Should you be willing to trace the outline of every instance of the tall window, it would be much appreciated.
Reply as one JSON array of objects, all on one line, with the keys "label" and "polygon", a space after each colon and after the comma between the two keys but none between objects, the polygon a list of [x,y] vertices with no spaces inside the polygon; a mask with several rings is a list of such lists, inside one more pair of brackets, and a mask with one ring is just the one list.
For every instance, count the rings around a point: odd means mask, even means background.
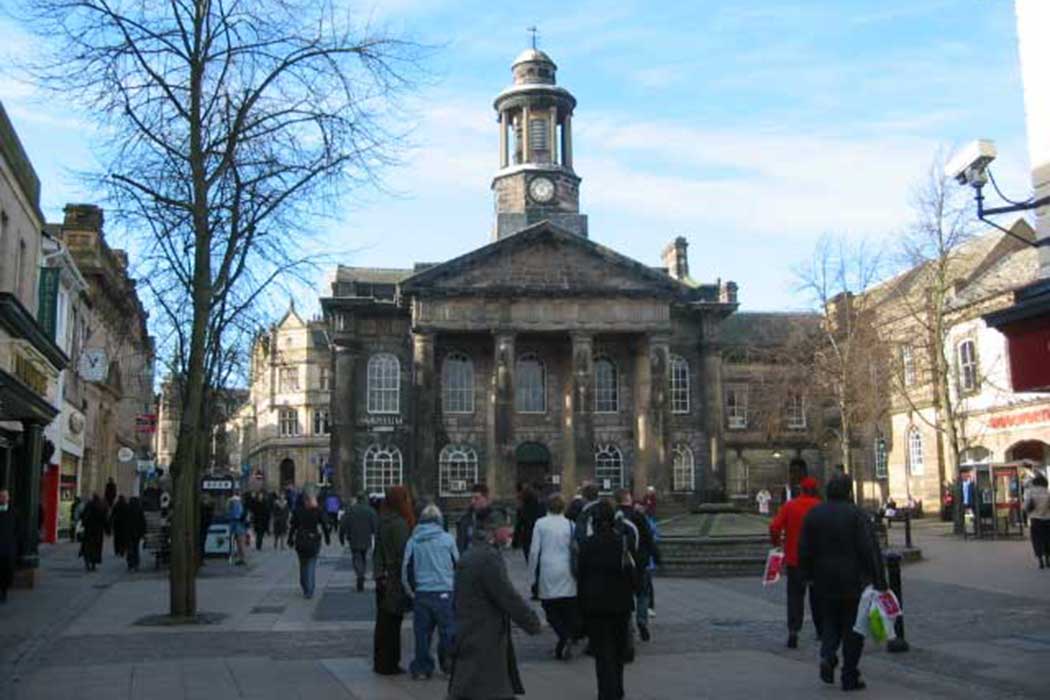
[{"label": "tall window", "polygon": [[595,476],[600,490],[604,493],[610,493],[623,486],[623,461],[621,452],[615,445],[609,444],[607,445],[599,445],[595,454]]},{"label": "tall window", "polygon": [[396,446],[381,446],[376,443],[367,448],[363,461],[363,480],[364,488],[367,493],[382,493],[386,487],[400,485],[402,481],[402,454]]},{"label": "tall window", "polygon": [[382,414],[399,413],[400,379],[400,364],[397,357],[388,353],[381,353],[372,356],[369,360],[367,368],[367,411],[372,414]]},{"label": "tall window", "polygon": [[875,475],[877,479],[884,479],[888,478],[888,455],[886,442],[884,438],[880,437],[875,440],[874,449],[874,455]]},{"label": "tall window", "polygon": [[475,450],[469,446],[459,445],[447,445],[441,452],[439,458],[439,484],[441,496],[458,496],[467,495],[472,485],[478,482],[478,459]]},{"label": "tall window", "polygon": [[908,437],[908,446],[909,468],[912,476],[922,476],[924,473],[924,461],[923,440],[921,434],[917,428],[912,428]]},{"label": "tall window", "polygon": [[515,407],[518,412],[525,413],[546,413],[546,373],[544,365],[535,355],[527,354],[518,359],[516,366],[514,391],[515,395]]},{"label": "tall window", "polygon": [[443,405],[445,413],[474,413],[474,370],[472,360],[462,353],[452,353],[445,359],[442,377]]},{"label": "tall window", "polygon": [[331,370],[327,367],[321,367],[319,374],[319,388],[323,391],[329,391],[331,388]]},{"label": "tall window", "polygon": [[286,437],[299,435],[300,433],[298,414],[297,410],[293,408],[283,408],[279,410],[279,431],[281,436]]},{"label": "tall window", "polygon": [[903,380],[905,386],[913,386],[916,382],[916,372],[913,354],[913,350],[911,345],[905,344],[900,347],[900,351]]},{"label": "tall window", "polygon": [[747,427],[748,423],[748,386],[742,384],[726,385],[726,411],[728,427],[734,429],[743,429]]},{"label": "tall window", "polygon": [[282,392],[291,392],[299,390],[299,367],[280,367],[278,370],[278,378],[279,390]]},{"label": "tall window", "polygon": [[695,465],[693,452],[687,445],[679,444],[674,447],[673,456],[673,490],[679,492],[691,492],[695,490]]},{"label": "tall window", "polygon": [[594,364],[595,388],[595,413],[615,413],[619,411],[618,394],[618,371],[615,364],[607,358],[598,358]]},{"label": "tall window", "polygon": [[804,402],[804,396],[800,393],[793,393],[789,395],[786,407],[786,425],[788,429],[806,429],[806,418]]},{"label": "tall window", "polygon": [[313,435],[328,435],[330,432],[330,413],[328,409],[315,409],[313,413]]},{"label": "tall window", "polygon": [[541,161],[549,160],[549,155],[548,120],[544,118],[531,117],[529,120],[529,147],[533,154],[536,160]]},{"label": "tall window", "polygon": [[972,392],[978,390],[978,365],[974,340],[963,340],[957,348],[958,381],[961,392]]},{"label": "tall window", "polygon": [[672,355],[670,359],[670,397],[672,414],[687,414],[690,410],[690,374],[688,362],[680,356]]}]

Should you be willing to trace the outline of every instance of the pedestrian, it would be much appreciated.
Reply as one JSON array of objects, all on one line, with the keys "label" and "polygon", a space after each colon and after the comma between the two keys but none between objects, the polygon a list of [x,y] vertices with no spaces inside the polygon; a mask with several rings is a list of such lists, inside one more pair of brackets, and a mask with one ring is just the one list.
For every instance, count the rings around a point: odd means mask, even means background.
[{"label": "pedestrian", "polygon": [[804,621],[804,603],[808,587],[811,614],[818,639],[821,635],[821,606],[815,592],[804,577],[799,568],[798,544],[804,520],[809,511],[820,503],[817,481],[812,477],[805,477],[800,482],[801,494],[784,505],[779,511],[769,526],[770,538],[774,547],[783,547],[787,578],[787,622],[788,632],[787,647],[793,649],[798,648],[798,636]]},{"label": "pedestrian", "polygon": [[521,549],[524,557],[528,561],[535,523],[543,514],[539,499],[532,487],[527,484],[520,484],[518,490],[518,507],[516,515],[512,547],[516,549]]},{"label": "pedestrian", "polygon": [[476,483],[472,486],[470,503],[467,512],[457,521],[457,545],[461,554],[465,552],[474,540],[473,534],[477,524],[478,514],[487,513],[490,507],[489,492],[488,486],[483,483]]},{"label": "pedestrian", "polygon": [[1032,480],[1025,497],[1025,510],[1029,517],[1030,535],[1033,548],[1040,569],[1044,569],[1050,566],[1050,493],[1047,488],[1048,482],[1046,476],[1037,473]]},{"label": "pedestrian", "polygon": [[112,505],[110,512],[109,527],[113,534],[113,539],[114,555],[119,558],[124,558],[126,551],[128,529],[127,514],[127,501],[122,493],[120,494]]},{"label": "pedestrian", "polygon": [[599,700],[618,700],[624,697],[623,678],[624,663],[629,651],[630,615],[634,605],[637,573],[628,555],[630,551],[625,530],[616,527],[617,520],[614,506],[609,500],[602,500],[591,506],[594,534],[582,543],[579,554],[578,569],[579,599],[591,648],[594,654]]},{"label": "pedestrian", "polygon": [[77,525],[82,507],[82,502],[79,496],[75,496],[70,506],[70,517],[69,538],[71,543],[76,541],[76,535]]},{"label": "pedestrian", "polygon": [[343,507],[342,501],[338,494],[334,491],[329,490],[324,498],[324,509],[327,515],[331,529],[337,529],[339,522],[339,514]]},{"label": "pedestrian", "polygon": [[18,528],[16,515],[10,503],[10,495],[7,489],[0,489],[0,604],[6,603],[9,589],[12,584],[18,548]]},{"label": "pedestrian", "polygon": [[472,542],[458,562],[454,581],[455,601],[456,649],[448,692],[448,700],[503,700],[525,693],[516,662],[511,636],[511,621],[531,636],[541,632],[541,622],[526,600],[515,590],[509,578],[501,549],[511,543],[512,530],[504,512],[486,507],[475,514]]},{"label": "pedestrian", "polygon": [[880,591],[886,588],[881,556],[869,517],[852,503],[852,479],[846,475],[837,475],[826,485],[826,501],[813,507],[804,518],[799,545],[799,567],[804,578],[811,582],[821,607],[821,630],[820,677],[826,683],[833,684],[840,644],[842,648],[841,686],[844,691],[862,690],[866,686],[860,676],[859,662],[863,649],[864,638],[853,630],[861,595],[866,585],[875,585]]},{"label": "pedestrian", "polygon": [[404,673],[404,669],[400,667],[401,649],[401,638],[400,631],[403,617],[411,605],[411,600],[404,590],[402,580],[402,563],[406,545],[415,523],[411,499],[406,488],[402,486],[393,486],[387,488],[381,511],[376,539],[373,567],[376,585],[377,611],[374,634],[374,672],[383,675],[394,675]]},{"label": "pedestrian", "polygon": [[87,571],[95,571],[97,566],[102,560],[102,552],[107,521],[107,512],[103,501],[96,492],[92,497],[86,507],[82,516],[84,531],[81,551]]},{"label": "pedestrian", "polygon": [[554,655],[556,659],[568,661],[572,658],[574,639],[578,635],[580,626],[577,598],[577,585],[571,569],[573,523],[564,516],[565,504],[563,497],[555,492],[548,500],[547,514],[537,520],[533,533],[528,559],[529,581],[537,581],[537,592],[547,620],[557,637]]},{"label": "pedestrian", "polygon": [[271,524],[273,533],[275,549],[284,549],[288,532],[290,512],[288,502],[282,493],[274,499],[271,515]]},{"label": "pedestrian", "polygon": [[410,665],[412,680],[430,679],[436,667],[430,651],[432,635],[436,627],[439,635],[438,665],[443,673],[447,673],[455,636],[453,612],[453,587],[456,563],[460,557],[454,537],[444,530],[442,513],[438,506],[432,504],[425,507],[420,516],[420,520],[407,543],[402,564],[402,581],[405,591],[413,600],[413,626],[415,642],[415,656]]},{"label": "pedestrian", "polygon": [[257,551],[262,549],[264,539],[270,528],[271,512],[270,504],[264,493],[260,491],[254,494],[252,513],[252,526],[255,534]]},{"label": "pedestrian", "polygon": [[234,565],[246,565],[245,538],[247,530],[244,520],[246,514],[245,507],[238,491],[234,491],[228,500],[226,509],[230,530],[230,534],[234,543],[234,551],[230,554]]},{"label": "pedestrian", "polygon": [[129,571],[138,571],[140,563],[140,552],[141,542],[146,532],[146,521],[140,498],[134,496],[128,501],[126,517],[125,534],[126,538],[125,543],[127,567]]},{"label": "pedestrian", "polygon": [[362,493],[357,497],[352,499],[350,507],[346,510],[340,523],[340,537],[346,541],[350,547],[352,564],[356,575],[356,590],[361,593],[364,589],[364,584],[367,571],[367,557],[378,529],[378,518],[375,511],[368,503],[366,494]]},{"label": "pedestrian", "polygon": [[652,519],[656,518],[657,497],[655,487],[650,485],[646,488],[646,492],[640,503],[644,511],[646,516]]},{"label": "pedestrian", "polygon": [[588,482],[582,488],[581,492],[582,502],[574,519],[575,525],[574,535],[577,551],[584,541],[594,534],[593,524],[590,522],[593,515],[590,510],[599,502],[599,489],[596,484]]},{"label": "pedestrian", "polygon": [[327,545],[330,541],[330,531],[326,515],[312,494],[305,495],[303,505],[295,510],[291,517],[291,525],[288,537],[288,545],[294,548],[298,557],[299,565],[300,585],[305,598],[310,599],[314,596],[316,576],[316,566],[321,547],[322,536]]},{"label": "pedestrian", "polygon": [[660,564],[660,553],[647,517],[644,510],[636,508],[630,490],[622,488],[615,493],[620,512],[625,520],[633,524],[637,537],[634,550],[636,570],[638,578],[638,589],[635,602],[635,619],[640,639],[645,642],[651,641],[649,625],[650,596],[652,589],[651,567]]},{"label": "pedestrian", "polygon": [[117,490],[117,486],[113,478],[109,477],[104,488],[104,495],[107,515],[112,508],[117,498],[118,491]]}]

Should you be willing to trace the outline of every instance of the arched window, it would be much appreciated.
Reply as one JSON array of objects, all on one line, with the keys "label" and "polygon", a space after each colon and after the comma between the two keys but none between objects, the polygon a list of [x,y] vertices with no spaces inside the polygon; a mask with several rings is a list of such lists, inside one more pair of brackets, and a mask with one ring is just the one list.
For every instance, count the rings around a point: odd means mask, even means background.
[{"label": "arched window", "polygon": [[546,372],[544,364],[534,355],[528,354],[520,357],[516,364],[514,394],[515,392],[515,409],[521,413],[546,413]]},{"label": "arched window", "polygon": [[400,363],[397,357],[388,353],[381,353],[372,356],[369,360],[367,370],[367,411],[372,414],[382,414],[399,413],[400,375]]},{"label": "arched window", "polygon": [[673,456],[673,490],[680,492],[691,492],[695,490],[695,465],[693,452],[687,445],[679,444],[674,447]]},{"label": "arched window", "polygon": [[474,413],[474,370],[472,360],[467,356],[459,352],[448,355],[444,362],[442,376],[443,405],[445,413]]},{"label": "arched window", "polygon": [[599,445],[595,454],[595,478],[602,493],[610,493],[623,486],[623,459],[619,448],[609,443],[608,445]]},{"label": "arched window", "polygon": [[875,439],[874,448],[874,457],[875,475],[877,479],[884,479],[888,478],[888,454],[886,440],[882,436]]},{"label": "arched window", "polygon": [[382,446],[374,443],[365,450],[363,462],[363,482],[364,490],[368,493],[383,493],[386,487],[402,484],[402,454],[396,446]]},{"label": "arched window", "polygon": [[615,413],[619,411],[618,380],[618,371],[616,366],[610,359],[602,357],[594,361],[595,393],[595,405],[594,409],[596,413]]},{"label": "arched window", "polygon": [[690,374],[688,362],[680,356],[672,355],[670,359],[670,397],[672,414],[688,414],[690,410]]},{"label": "arched window", "polygon": [[957,347],[958,384],[961,393],[975,392],[978,388],[978,364],[975,345],[974,341],[968,339],[961,342]]},{"label": "arched window", "polygon": [[478,482],[478,458],[474,449],[464,445],[448,445],[442,449],[439,458],[439,483],[441,496],[461,496],[468,495],[472,486]]},{"label": "arched window", "polygon": [[924,456],[922,435],[917,428],[912,428],[908,437],[908,445],[909,467],[911,475],[916,476],[922,476],[924,473]]}]

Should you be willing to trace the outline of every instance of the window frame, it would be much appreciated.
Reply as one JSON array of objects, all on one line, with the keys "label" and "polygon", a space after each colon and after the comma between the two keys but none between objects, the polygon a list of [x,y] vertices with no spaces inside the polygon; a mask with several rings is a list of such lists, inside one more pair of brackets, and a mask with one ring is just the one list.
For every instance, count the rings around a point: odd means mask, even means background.
[{"label": "window frame", "polygon": [[290,393],[300,391],[299,374],[300,376],[299,367],[294,365],[283,365],[278,368],[278,385],[280,393]]},{"label": "window frame", "polygon": [[[515,412],[521,414],[543,415],[547,413],[547,374],[546,365],[536,353],[524,353],[516,359],[514,380]],[[525,404],[527,395],[523,390],[521,368],[524,362],[535,362],[539,369],[540,383],[540,393],[542,408],[538,410],[534,408],[527,408]],[[537,392],[532,387],[530,394],[535,396]]]},{"label": "window frame", "polygon": [[[594,413],[599,414],[616,414],[620,412],[619,391],[619,371],[615,362],[609,357],[602,355],[594,359],[593,363],[594,373]],[[601,384],[599,366],[608,367],[609,371],[608,379],[610,383],[605,386]]]},{"label": "window frame", "polygon": [[904,343],[900,347],[900,357],[902,372],[903,385],[906,387],[914,386],[917,382],[917,374],[914,357],[914,350],[911,344]]},{"label": "window frame", "polygon": [[[362,457],[362,486],[364,491],[369,494],[383,492],[389,486],[403,485],[404,474],[402,453],[396,445],[382,445],[378,443],[372,443],[366,449]],[[370,478],[369,469],[379,470],[380,477],[378,481]],[[397,482],[388,481],[385,476],[393,475],[396,467]],[[389,460],[383,464],[376,464],[376,461],[382,459]]]},{"label": "window frame", "polygon": [[921,432],[914,426],[909,429],[908,438],[908,472],[911,477],[920,477],[925,475],[924,441]]},{"label": "window frame", "polygon": [[[479,481],[479,463],[476,450],[471,446],[464,444],[447,444],[441,451],[439,455],[439,496],[444,497],[464,497],[469,496],[471,487]],[[464,481],[464,490],[452,490],[449,486],[452,481]],[[459,473],[449,473],[458,469]]]},{"label": "window frame", "polygon": [[332,389],[331,376],[331,368],[323,366],[319,368],[319,373],[318,386],[320,391],[329,391]]},{"label": "window frame", "polygon": [[283,406],[278,409],[279,437],[298,437],[302,433],[299,421],[299,410],[293,407]]},{"label": "window frame", "polygon": [[[684,443],[678,443],[673,447],[672,468],[672,491],[678,493],[693,493],[696,489],[696,479],[695,456],[690,446]],[[688,474],[688,488],[682,488],[681,476]],[[688,457],[688,464],[683,464],[682,459]]]},{"label": "window frame", "polygon": [[[331,435],[331,413],[329,408],[317,408],[313,410],[312,421],[313,435]],[[319,416],[323,416],[322,425],[323,431],[319,430]]]},{"label": "window frame", "polygon": [[880,436],[875,439],[873,448],[874,456],[874,466],[875,478],[880,480],[884,479],[888,479],[889,474],[888,465],[888,451],[885,438]]},{"label": "window frame", "polygon": [[367,412],[372,415],[395,415],[400,414],[401,373],[401,362],[397,355],[387,352],[379,352],[370,356],[366,371],[366,395]]},{"label": "window frame", "polygon": [[[445,357],[442,367],[442,406],[444,413],[451,414],[468,415],[475,413],[475,394],[476,390],[474,364],[472,358],[464,352],[454,351]],[[454,386],[452,369],[456,367],[462,367],[465,376]]]},{"label": "window frame", "polygon": [[[613,443],[598,444],[595,449],[595,479],[602,494],[611,494],[624,485],[625,479],[623,454],[619,447]],[[616,469],[617,473],[615,478],[610,478],[611,488],[604,488],[604,481],[606,477],[601,474],[602,469],[607,470]],[[602,464],[603,459],[608,460],[608,463]]]},{"label": "window frame", "polygon": [[[979,365],[976,342],[971,338],[964,338],[956,344],[956,364],[957,384],[960,394],[972,394],[979,392]],[[967,346],[970,350],[970,356],[968,362],[964,355],[964,350]]]},{"label": "window frame", "polygon": [[790,430],[805,430],[808,426],[805,408],[805,395],[801,392],[791,392],[788,397],[788,401],[785,410],[785,426]]},{"label": "window frame", "polygon": [[741,383],[730,383],[725,385],[725,398],[726,420],[727,429],[736,430],[744,430],[748,428],[749,418],[749,385]]},{"label": "window frame", "polygon": [[689,361],[680,355],[671,354],[669,359],[668,368],[668,382],[670,406],[672,415],[688,415],[691,411],[691,369]]}]

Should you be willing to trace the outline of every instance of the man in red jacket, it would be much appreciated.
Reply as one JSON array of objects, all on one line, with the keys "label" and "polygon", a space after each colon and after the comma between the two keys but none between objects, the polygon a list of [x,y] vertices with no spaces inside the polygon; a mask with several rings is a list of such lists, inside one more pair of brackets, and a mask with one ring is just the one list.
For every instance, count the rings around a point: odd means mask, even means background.
[{"label": "man in red jacket", "polygon": [[821,631],[820,608],[812,588],[804,578],[798,566],[799,540],[803,522],[808,512],[821,501],[817,493],[817,481],[811,477],[805,477],[800,484],[802,493],[783,505],[769,527],[771,540],[774,546],[780,546],[783,540],[787,578],[787,613],[789,634],[787,644],[788,648],[798,648],[798,634],[802,627],[804,619],[804,601],[807,587],[809,587],[810,608],[815,628],[819,638]]}]

